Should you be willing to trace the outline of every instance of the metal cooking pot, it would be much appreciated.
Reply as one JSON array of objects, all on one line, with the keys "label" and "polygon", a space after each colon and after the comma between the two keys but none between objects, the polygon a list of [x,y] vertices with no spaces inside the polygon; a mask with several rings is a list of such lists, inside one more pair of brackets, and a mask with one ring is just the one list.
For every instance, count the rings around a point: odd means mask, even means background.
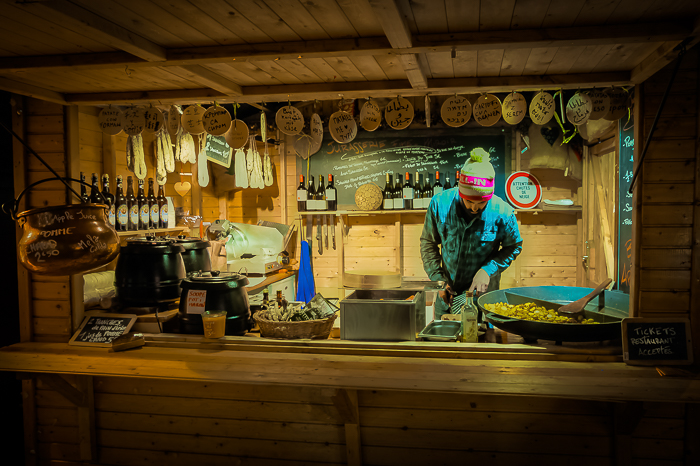
[{"label": "metal cooking pot", "polygon": [[122,247],[115,270],[115,278],[116,294],[121,304],[137,307],[148,306],[175,301],[180,297],[180,283],[186,275],[184,263],[181,253],[185,250],[182,246],[169,239],[158,239],[152,237],[130,239],[126,241],[126,246]]},{"label": "metal cooking pot", "polygon": [[[58,180],[51,177],[34,183],[21,192],[11,209],[3,208],[17,223],[22,230],[22,236],[18,245],[18,257],[23,266],[32,272],[37,274],[62,276],[88,272],[111,262],[120,251],[118,234],[107,220],[108,205],[104,204],[72,204],[31,209],[17,214],[17,208],[22,197],[29,189],[41,183]],[[62,182],[71,181],[83,182],[69,178],[60,178]]]},{"label": "metal cooking pot", "polygon": [[181,245],[184,249],[182,255],[187,275],[193,272],[207,271],[211,271],[211,258],[209,250],[210,245],[209,241],[200,239],[195,237],[188,237],[184,235],[179,235],[174,240],[175,243]]},{"label": "metal cooking pot", "polygon": [[252,323],[248,296],[245,287],[249,282],[247,277],[238,273],[212,271],[214,272],[198,272],[191,274],[181,282],[182,292],[179,307],[179,327],[181,333],[192,334],[203,334],[203,325],[201,315],[204,311],[223,311],[227,312],[225,335],[243,335],[252,328]]},{"label": "metal cooking pot", "polygon": [[502,302],[515,305],[531,302],[545,301],[552,303],[552,309],[574,301],[592,292],[593,288],[553,286],[542,286],[540,287],[525,287],[491,291],[480,296],[476,301],[479,310],[483,312],[486,320],[501,330],[522,336],[526,342],[534,342],[539,339],[545,340],[578,342],[612,340],[621,338],[621,320],[629,315],[629,295],[618,291],[605,291],[598,297],[593,299],[584,309],[584,318],[593,319],[599,324],[567,324],[531,321],[505,316],[486,310],[483,305]]}]

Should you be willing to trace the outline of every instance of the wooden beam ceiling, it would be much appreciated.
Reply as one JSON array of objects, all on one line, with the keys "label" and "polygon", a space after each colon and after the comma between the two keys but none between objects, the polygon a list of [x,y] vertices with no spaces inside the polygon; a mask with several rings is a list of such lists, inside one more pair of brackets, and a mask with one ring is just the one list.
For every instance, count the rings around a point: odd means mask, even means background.
[{"label": "wooden beam ceiling", "polygon": [[170,66],[162,68],[179,76],[196,82],[203,85],[207,86],[228,96],[238,96],[242,94],[242,90],[240,86],[234,82],[227,79],[200,65],[185,65],[183,66]]}]

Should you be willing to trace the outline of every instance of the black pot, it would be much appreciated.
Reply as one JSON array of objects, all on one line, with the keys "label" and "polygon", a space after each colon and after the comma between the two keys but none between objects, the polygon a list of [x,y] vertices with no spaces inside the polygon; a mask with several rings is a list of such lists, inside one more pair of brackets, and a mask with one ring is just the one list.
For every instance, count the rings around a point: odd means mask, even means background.
[{"label": "black pot", "polygon": [[227,311],[225,335],[243,335],[252,328],[252,323],[248,296],[245,287],[249,282],[246,276],[237,273],[212,271],[214,272],[193,273],[181,282],[182,292],[179,307],[179,327],[180,333],[203,335],[203,325],[201,315],[202,311]]},{"label": "black pot", "polygon": [[174,243],[181,245],[184,249],[182,255],[187,275],[188,274],[201,271],[206,272],[211,271],[211,258],[209,250],[209,241],[193,237],[188,237],[181,235],[174,239]]},{"label": "black pot", "polygon": [[152,237],[128,239],[125,246],[121,247],[115,271],[115,279],[116,295],[122,305],[135,307],[150,306],[176,301],[181,295],[180,283],[186,275],[184,263],[181,254],[185,248],[168,239],[156,239]]}]

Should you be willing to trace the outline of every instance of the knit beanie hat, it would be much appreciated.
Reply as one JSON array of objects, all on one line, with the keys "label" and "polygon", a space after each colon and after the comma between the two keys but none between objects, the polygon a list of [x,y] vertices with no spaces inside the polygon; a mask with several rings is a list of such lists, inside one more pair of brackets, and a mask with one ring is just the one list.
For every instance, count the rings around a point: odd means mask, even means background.
[{"label": "knit beanie hat", "polygon": [[470,153],[470,157],[465,163],[460,173],[459,186],[460,195],[462,199],[478,202],[486,201],[492,198],[494,188],[495,174],[494,168],[489,161],[490,157],[488,153],[481,148],[475,148]]}]

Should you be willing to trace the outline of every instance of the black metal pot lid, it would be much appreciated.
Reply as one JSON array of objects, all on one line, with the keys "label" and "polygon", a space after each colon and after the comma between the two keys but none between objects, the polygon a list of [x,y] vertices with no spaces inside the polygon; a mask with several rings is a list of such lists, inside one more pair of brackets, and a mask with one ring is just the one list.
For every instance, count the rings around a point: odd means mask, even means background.
[{"label": "black metal pot lid", "polygon": [[182,246],[187,250],[198,249],[206,249],[210,244],[208,240],[203,240],[199,238],[195,237],[188,237],[184,235],[179,235],[173,239],[174,242]]},{"label": "black metal pot lid", "polygon": [[183,280],[192,283],[228,283],[230,287],[234,282],[236,286],[246,286],[249,282],[248,278],[244,275],[234,272],[228,272],[212,271],[210,272],[195,272],[190,274]]},{"label": "black metal pot lid", "polygon": [[126,246],[122,248],[122,251],[127,251],[131,253],[156,253],[160,254],[167,253],[180,253],[184,251],[183,246],[174,243],[171,239],[152,236],[146,236],[144,237],[132,238],[126,240]]}]

